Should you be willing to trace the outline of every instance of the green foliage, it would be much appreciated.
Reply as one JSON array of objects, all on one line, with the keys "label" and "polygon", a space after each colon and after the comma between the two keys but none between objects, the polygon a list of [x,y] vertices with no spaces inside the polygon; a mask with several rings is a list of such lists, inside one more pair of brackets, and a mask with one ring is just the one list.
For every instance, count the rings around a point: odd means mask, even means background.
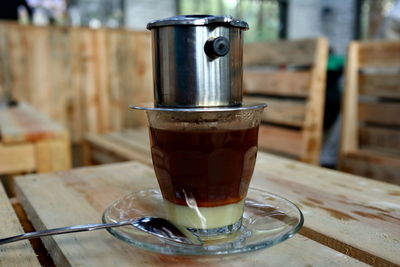
[{"label": "green foliage", "polygon": [[245,35],[245,42],[251,42],[265,40],[275,40],[279,39],[279,28],[281,27],[279,17],[279,7],[278,0],[181,0],[178,2],[179,6],[179,11],[180,15],[195,14],[230,15],[236,18],[244,20],[250,25],[250,30]]}]

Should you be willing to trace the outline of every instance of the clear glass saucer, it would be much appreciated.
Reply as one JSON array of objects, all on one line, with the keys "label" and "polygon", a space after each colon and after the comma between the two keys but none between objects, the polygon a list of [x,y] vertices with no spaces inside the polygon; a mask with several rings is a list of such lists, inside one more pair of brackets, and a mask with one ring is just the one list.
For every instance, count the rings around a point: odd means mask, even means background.
[{"label": "clear glass saucer", "polygon": [[[288,200],[274,194],[250,187],[245,203],[242,225],[239,231],[225,238],[211,241],[205,241],[204,246],[189,246],[163,240],[135,229],[134,227],[128,226],[106,229],[115,237],[134,246],[155,252],[164,254],[181,255],[223,255],[253,251],[269,247],[284,241],[291,237],[299,231],[303,224],[303,215],[296,205]],[[163,199],[159,189],[148,189],[129,194],[111,204],[103,213],[103,223],[110,223],[145,216],[154,216],[168,218],[163,208]]]}]

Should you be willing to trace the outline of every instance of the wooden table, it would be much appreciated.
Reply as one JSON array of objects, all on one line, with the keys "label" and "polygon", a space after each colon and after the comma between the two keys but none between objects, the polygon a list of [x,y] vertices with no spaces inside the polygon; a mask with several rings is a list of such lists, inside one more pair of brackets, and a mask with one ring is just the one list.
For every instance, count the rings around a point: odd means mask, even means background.
[{"label": "wooden table", "polygon": [[11,174],[27,172],[36,172],[40,173],[61,170],[65,170],[71,168],[71,160],[70,141],[68,133],[62,126],[56,123],[24,102],[20,102],[17,106],[12,106],[0,105],[0,174]]},{"label": "wooden table", "polygon": [[[187,266],[215,265],[220,266],[362,266],[366,263],[378,266],[400,264],[400,187],[367,179],[316,167],[260,152],[251,186],[271,191],[287,198],[299,205],[305,216],[304,228],[295,237],[273,247],[252,253],[217,257],[184,257],[160,255],[132,247],[116,239],[105,231],[100,231],[48,237],[42,239],[55,264],[66,266],[152,266],[180,264]],[[16,179],[17,196],[36,230],[69,225],[100,222],[103,210],[113,201],[130,192],[157,186],[152,168],[136,161],[89,167],[54,173],[24,176]]]}]

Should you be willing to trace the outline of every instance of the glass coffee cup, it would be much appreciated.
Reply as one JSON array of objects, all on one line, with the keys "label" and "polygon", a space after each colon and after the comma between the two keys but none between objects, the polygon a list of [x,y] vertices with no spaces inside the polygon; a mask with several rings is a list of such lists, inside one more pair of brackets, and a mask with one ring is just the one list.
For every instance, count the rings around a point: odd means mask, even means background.
[{"label": "glass coffee cup", "polygon": [[146,110],[150,128],[151,151],[154,169],[164,200],[166,210],[170,220],[176,224],[188,229],[203,239],[213,239],[223,237],[235,232],[240,228],[245,199],[256,161],[258,137],[258,129],[265,104],[256,106],[219,109],[191,109],[187,111],[183,109],[160,109]]}]

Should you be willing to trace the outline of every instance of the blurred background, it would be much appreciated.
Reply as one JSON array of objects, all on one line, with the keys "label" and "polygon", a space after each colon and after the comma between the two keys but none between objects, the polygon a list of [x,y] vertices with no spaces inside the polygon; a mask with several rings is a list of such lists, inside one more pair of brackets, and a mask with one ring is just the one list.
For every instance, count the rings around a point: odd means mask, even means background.
[{"label": "blurred background", "polygon": [[65,25],[114,28],[120,27],[143,30],[148,22],[155,19],[184,14],[213,14],[230,15],[248,22],[251,26],[245,37],[247,42],[266,40],[309,38],[323,35],[329,38],[332,50],[336,54],[344,54],[349,41],[356,38],[361,40],[379,38],[382,34],[384,22],[394,5],[396,0],[266,0],[143,0],[15,0],[5,2],[0,12],[0,19],[19,19],[23,23],[31,22],[40,25],[52,23]]},{"label": "blurred background", "polygon": [[[319,164],[326,167],[335,168],[337,164],[340,139],[340,115],[345,85],[345,66],[348,59],[348,46],[353,41],[366,42],[380,40],[395,40],[400,38],[400,1],[395,0],[147,0],[15,0],[2,2],[0,11],[0,98],[25,101],[68,129],[74,145],[82,143],[88,133],[103,133],[145,125],[146,118],[129,111],[126,107],[134,102],[152,101],[151,41],[146,25],[149,21],[178,15],[191,14],[229,15],[248,22],[250,30],[245,33],[244,57],[257,53],[260,46],[264,54],[275,53],[289,59],[285,62],[269,66],[271,62],[263,62],[265,73],[252,72],[255,68],[245,62],[245,93],[257,97],[264,94],[266,102],[283,101],[284,105],[276,104],[276,114],[270,112],[271,116],[280,116],[284,120],[267,118],[266,125],[275,127],[278,121],[285,129],[285,133],[297,140],[306,136],[306,115],[294,118],[291,122],[286,107],[295,108],[301,101],[300,113],[308,114],[311,98],[306,95],[283,95],[279,92],[267,92],[263,85],[268,83],[275,88],[294,88],[298,85],[309,89],[314,88],[313,82],[319,79],[323,84],[321,91],[323,110],[313,117],[323,116],[322,147],[314,146],[320,158]],[[377,90],[384,84],[393,92],[398,89],[399,70],[390,62],[391,78],[373,76],[379,81],[367,82]],[[367,44],[364,54],[379,57],[376,51],[387,50],[382,59],[382,63],[390,59],[400,63],[397,52],[388,48],[369,49]],[[322,39],[327,41],[327,55],[317,49]],[[307,145],[292,146],[288,151],[297,153],[300,147],[313,147],[311,143]],[[310,56],[305,65],[299,61],[298,53]],[[321,77],[314,78],[318,64],[323,64]],[[371,67],[354,73],[371,73]],[[300,157],[301,161],[317,163],[315,159],[311,161]],[[271,70],[278,70],[277,76],[271,76]],[[379,97],[379,101],[388,101],[387,96]],[[293,116],[300,111],[293,109]],[[298,40],[313,40],[305,43]],[[280,50],[280,41],[285,42]],[[258,46],[251,46],[256,43],[263,43]],[[306,77],[306,70],[312,75]],[[306,80],[303,85],[300,76]],[[251,89],[255,83],[259,87]],[[262,75],[266,81],[259,80]],[[298,71],[294,77],[292,71]],[[380,62],[377,67],[384,67]],[[274,111],[272,104],[269,111]]]}]

